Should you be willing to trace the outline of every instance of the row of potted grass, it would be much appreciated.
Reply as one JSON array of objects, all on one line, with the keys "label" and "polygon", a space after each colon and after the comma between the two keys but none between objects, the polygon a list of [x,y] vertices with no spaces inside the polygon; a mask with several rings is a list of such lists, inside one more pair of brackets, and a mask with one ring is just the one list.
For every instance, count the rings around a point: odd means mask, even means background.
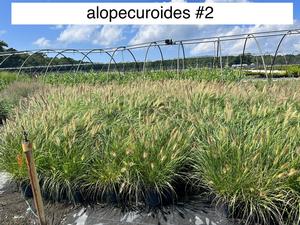
[{"label": "row of potted grass", "polygon": [[25,161],[21,153],[20,144],[23,126],[27,129],[34,144],[36,162],[44,196],[57,201],[63,200],[76,201],[110,201],[129,204],[138,204],[142,202],[151,206],[175,202],[180,195],[188,194],[188,190],[192,189],[194,194],[207,194],[218,203],[226,205],[231,216],[241,218],[248,223],[258,222],[266,224],[275,223],[299,223],[300,188],[299,165],[300,106],[299,83],[280,82],[263,84],[259,83],[225,84],[209,82],[175,81],[154,82],[146,81],[120,85],[114,84],[102,86],[50,87],[22,103],[14,113],[14,117],[1,128],[0,143],[0,169],[11,173],[18,182],[28,183]]}]

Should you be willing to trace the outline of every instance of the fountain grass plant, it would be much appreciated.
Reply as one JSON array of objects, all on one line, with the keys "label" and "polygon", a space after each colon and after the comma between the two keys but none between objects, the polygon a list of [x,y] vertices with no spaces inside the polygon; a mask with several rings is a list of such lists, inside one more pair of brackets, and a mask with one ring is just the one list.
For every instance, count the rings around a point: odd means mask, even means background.
[{"label": "fountain grass plant", "polygon": [[140,80],[149,80],[153,81],[162,80],[170,80],[174,79],[178,80],[213,81],[224,81],[229,82],[241,80],[244,76],[239,70],[235,70],[228,68],[223,70],[223,74],[219,69],[201,68],[203,69],[189,69],[182,71],[178,74],[173,71],[149,71],[144,74],[140,72],[128,72],[120,74],[116,72],[107,73],[94,71],[95,72],[63,73],[53,73],[38,77],[41,81],[51,84],[55,84],[76,85],[80,83],[93,84],[121,83],[126,83],[135,81]]},{"label": "fountain grass plant", "polygon": [[147,81],[99,86],[53,87],[48,92],[41,92],[28,100],[15,111],[15,118],[8,121],[0,131],[0,169],[9,172],[19,181],[28,182],[27,178],[25,162],[20,160],[21,125],[27,128],[34,145],[36,162],[43,192],[51,199],[56,200],[67,199],[73,201],[77,199],[100,201],[105,200],[136,203],[143,202],[149,205],[159,205],[166,199],[176,200],[176,195],[184,194],[179,186],[190,186],[201,194],[211,196],[217,204],[223,204],[228,208],[229,216],[241,218],[246,224],[260,223],[265,224],[298,224],[300,208],[300,111],[300,83],[296,81],[222,83],[218,82],[200,82],[185,80],[170,80],[168,81]]},{"label": "fountain grass plant", "polygon": [[16,80],[17,80],[17,75],[15,73],[5,72],[0,72],[0,91],[2,90],[8,85]]},{"label": "fountain grass plant", "polygon": [[1,91],[0,92],[0,125],[2,124],[4,120],[10,116],[14,116],[10,114],[12,112],[14,107],[18,105],[20,100],[29,96],[40,89],[44,88],[45,85],[42,84],[37,82],[19,81],[12,81],[11,83],[6,86],[6,88]]},{"label": "fountain grass plant", "polygon": [[254,96],[242,104],[237,102],[226,102],[224,107],[220,114],[214,112],[214,118],[218,117],[218,123],[213,123],[212,116],[203,114],[196,122],[197,144],[198,148],[194,156],[195,174],[201,184],[205,186],[212,194],[218,204],[225,204],[232,216],[246,219],[247,224],[259,223],[264,224],[285,223],[287,218],[293,218],[288,224],[299,223],[300,158],[299,154],[300,138],[300,122],[299,105],[291,103],[280,105],[274,104],[274,101],[266,100],[259,102]]},{"label": "fountain grass plant", "polygon": [[[78,196],[88,199],[100,199],[107,194],[112,194],[121,199],[126,198],[133,201],[145,200],[146,195],[153,190],[160,195],[166,191],[175,194],[173,183],[182,178],[181,170],[188,161],[187,156],[190,134],[184,130],[184,121],[177,121],[167,115],[158,113],[155,109],[161,107],[158,102],[153,102],[152,96],[145,96],[139,97],[137,93],[116,96],[111,88],[104,88],[97,92],[97,88],[83,87],[72,89],[59,87],[23,103],[26,105],[15,112],[15,120],[7,122],[1,136],[1,168],[14,175],[16,179],[22,182],[27,180],[25,162],[20,163],[15,159],[20,157],[21,152],[18,145],[21,138],[21,126],[26,127],[30,133],[36,150],[35,154],[38,171],[41,176],[42,190],[50,199],[59,200],[64,198],[75,201]],[[10,151],[6,152],[9,147]]]}]

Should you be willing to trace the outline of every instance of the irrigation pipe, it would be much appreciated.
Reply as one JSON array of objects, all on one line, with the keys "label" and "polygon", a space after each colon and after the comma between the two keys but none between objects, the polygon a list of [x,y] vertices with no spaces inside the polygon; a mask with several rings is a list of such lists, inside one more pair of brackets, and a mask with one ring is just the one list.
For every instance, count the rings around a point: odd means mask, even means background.
[{"label": "irrigation pipe", "polygon": [[37,214],[35,213],[30,204],[25,198],[24,196],[23,199],[25,202],[28,208],[31,212],[36,218],[39,218]]}]

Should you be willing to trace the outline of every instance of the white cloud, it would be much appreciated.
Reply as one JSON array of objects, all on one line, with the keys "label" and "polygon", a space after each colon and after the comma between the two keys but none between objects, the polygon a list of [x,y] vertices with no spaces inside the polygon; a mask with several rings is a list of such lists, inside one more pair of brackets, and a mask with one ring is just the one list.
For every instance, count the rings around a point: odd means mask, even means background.
[{"label": "white cloud", "polygon": [[130,44],[138,44],[140,43],[152,41],[161,38],[165,38],[165,37],[168,32],[165,31],[168,29],[164,29],[168,27],[167,26],[157,25],[143,25],[139,26],[135,26],[136,29],[137,27],[137,31],[134,37],[131,39]]},{"label": "white cloud", "polygon": [[[218,26],[218,28],[214,27],[206,27],[208,32],[208,36],[225,36],[239,34],[244,34],[262,32],[266,31],[292,29],[296,27],[297,22],[293,25],[288,26],[284,25],[267,25],[245,26]],[[229,54],[241,54],[243,50],[245,39],[225,42],[222,43],[222,51],[224,55]],[[261,48],[263,53],[273,54],[278,44],[281,37],[272,37],[268,38],[258,38],[257,40]],[[287,40],[283,42],[279,52],[292,53],[295,49],[295,45],[299,39],[299,35],[294,35],[286,38]],[[201,54],[202,53],[213,52],[212,43],[208,49],[208,44],[199,44],[190,50],[190,53],[193,55]],[[246,48],[246,52],[259,53],[259,50],[254,39],[249,39]]]},{"label": "white cloud", "polygon": [[[289,26],[277,25],[261,25],[249,26],[241,25],[235,26],[213,25],[140,25],[128,26],[106,25],[79,25],[59,26],[55,29],[62,29],[56,41],[57,46],[61,46],[61,44],[82,43],[90,43],[101,46],[110,47],[115,46],[125,39],[129,39],[129,44],[135,44],[159,40],[170,39],[176,40],[200,38],[239,34],[248,33],[252,33],[269,30],[278,30],[296,28],[300,23],[296,21],[294,25]],[[194,45],[186,46],[186,51],[190,57],[204,54],[211,54],[213,51],[213,44],[196,44]],[[222,54],[241,54],[242,50],[243,50],[244,40],[236,41],[222,43]],[[273,53],[279,38],[274,38],[274,39],[267,41],[259,39],[264,52],[271,52]],[[293,48],[300,50],[299,36],[297,37],[288,37],[289,42],[289,46],[284,42],[282,47],[282,51]],[[247,46],[247,51],[258,52],[254,39],[250,39]],[[253,0],[202,0],[207,3],[212,2],[250,2]],[[176,3],[185,2],[185,0],[171,0],[171,2]]]},{"label": "white cloud", "polygon": [[171,39],[169,38],[178,39],[176,40],[181,39],[192,38],[199,34],[201,31],[201,26],[193,25],[187,25],[189,26],[183,25],[143,25],[139,26],[135,26],[136,32],[136,33],[132,39],[131,38],[130,44],[135,44],[154,41],[156,40]]},{"label": "white cloud", "polygon": [[35,45],[41,48],[51,47],[49,46],[51,46],[50,42],[51,41],[45,38],[46,37],[42,37],[38,39],[34,42],[32,43]]},{"label": "white cloud", "polygon": [[90,40],[90,39],[95,31],[100,28],[97,26],[89,25],[91,26],[83,25],[68,25],[66,29],[62,31],[57,39],[60,42],[67,44],[71,43],[75,43],[82,42]]},{"label": "white cloud", "polygon": [[293,46],[296,52],[300,54],[300,42],[296,43],[293,45]]},{"label": "white cloud", "polygon": [[[226,26],[222,25],[216,26],[207,25],[197,26],[198,25],[190,26],[185,26],[179,25],[175,26],[169,25],[148,25],[137,27],[135,27],[136,33],[129,43],[134,44],[159,40],[169,39],[170,38],[174,40],[188,39],[201,38],[242,34],[253,33],[271,30],[279,30],[292,29],[300,25],[300,21],[295,21],[293,25],[263,25],[247,26],[243,25],[231,26]],[[198,44],[186,46],[186,51],[188,56],[206,55],[213,54],[214,50],[214,44],[210,43],[206,44],[202,43],[203,44]],[[222,55],[231,54],[241,54],[243,50],[244,40],[222,42]],[[280,52],[291,53],[300,48],[299,37],[300,35],[296,35],[290,36],[283,43]],[[280,37],[266,39],[260,38],[258,40],[264,53],[274,53],[278,44]],[[246,52],[251,52],[255,54],[259,52],[254,39],[249,39],[247,45]]]},{"label": "white cloud", "polygon": [[123,31],[122,26],[110,25],[104,25],[101,30],[100,32],[96,33],[94,38],[93,43],[96,44],[104,46],[110,46],[114,44],[119,42],[120,40],[124,39],[123,35]]},{"label": "white cloud", "polygon": [[92,43],[96,45],[107,46],[115,44],[124,38],[123,37],[122,32],[123,30],[121,26],[109,25],[69,25],[62,31],[57,39],[58,42],[61,43],[65,44],[76,43],[88,42]]},{"label": "white cloud", "polygon": [[4,35],[6,32],[6,30],[0,30],[0,36]]}]

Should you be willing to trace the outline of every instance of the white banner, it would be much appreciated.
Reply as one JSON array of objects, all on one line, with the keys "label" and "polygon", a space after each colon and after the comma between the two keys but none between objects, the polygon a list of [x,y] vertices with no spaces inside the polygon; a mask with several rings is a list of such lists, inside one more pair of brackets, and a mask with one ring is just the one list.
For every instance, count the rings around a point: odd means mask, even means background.
[{"label": "white banner", "polygon": [[210,4],[198,3],[12,3],[11,23],[15,25],[52,25],[75,24],[169,24],[177,25],[182,24],[188,25],[194,24],[249,24],[293,24],[293,3],[214,3]]}]

